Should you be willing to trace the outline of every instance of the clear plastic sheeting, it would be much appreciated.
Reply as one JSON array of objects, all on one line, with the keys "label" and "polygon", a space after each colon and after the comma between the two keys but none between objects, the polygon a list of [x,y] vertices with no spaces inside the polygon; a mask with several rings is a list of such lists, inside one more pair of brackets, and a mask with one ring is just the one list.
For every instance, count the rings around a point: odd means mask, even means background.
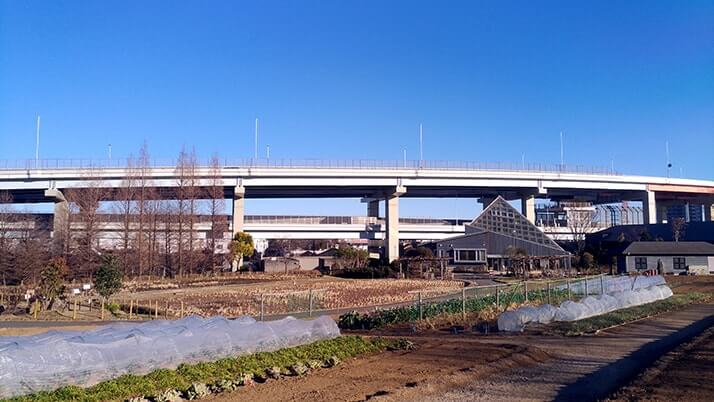
[{"label": "clear plastic sheeting", "polygon": [[665,285],[658,285],[645,288],[619,291],[608,294],[586,297],[579,302],[565,301],[557,307],[547,304],[535,307],[529,306],[519,308],[515,310],[502,313],[498,319],[498,328],[502,331],[522,331],[527,323],[541,323],[546,324],[553,321],[575,321],[625,308],[632,307],[668,298],[673,294],[670,288]]},{"label": "clear plastic sheeting", "polygon": [[[654,286],[667,284],[661,275],[653,276],[625,276],[611,276],[595,277],[574,281],[570,285],[570,289],[572,293],[584,295],[587,286],[588,294],[604,294],[644,288],[648,288]],[[558,289],[566,289],[567,285],[560,285]]]},{"label": "clear plastic sheeting", "polygon": [[65,385],[90,386],[128,373],[140,375],[161,368],[174,368],[183,363],[193,363],[258,352],[265,352],[309,343],[340,336],[339,328],[332,318],[324,316],[314,320],[298,320],[292,317],[274,321],[260,322],[248,317],[231,320],[221,317],[205,319],[193,316],[175,321],[158,320],[139,324],[127,323],[113,323],[92,331],[52,331],[35,336],[0,337],[0,397],[10,397],[46,390],[52,390]]}]

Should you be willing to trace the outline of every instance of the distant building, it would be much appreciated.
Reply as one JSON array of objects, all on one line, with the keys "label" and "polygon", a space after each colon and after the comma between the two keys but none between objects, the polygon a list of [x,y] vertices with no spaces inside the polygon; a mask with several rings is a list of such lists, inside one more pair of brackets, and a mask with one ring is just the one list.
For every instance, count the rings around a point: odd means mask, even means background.
[{"label": "distant building", "polygon": [[677,274],[685,272],[700,274],[714,273],[714,245],[706,242],[693,242],[685,241],[677,242],[655,241],[638,241],[630,244],[624,251],[618,263],[618,267],[621,272],[635,272],[660,269],[665,273]]},{"label": "distant building", "polygon": [[471,222],[465,225],[466,234],[445,239],[435,242],[436,256],[441,257],[448,257],[451,267],[478,270],[503,270],[510,263],[511,257],[515,252],[525,255],[532,268],[548,266],[552,268],[570,266],[570,253],[564,250],[500,196],[484,209],[482,213]]},{"label": "distant building", "polygon": [[695,204],[686,203],[682,204],[678,204],[667,206],[666,209],[667,222],[672,222],[676,219],[683,219],[687,222],[701,222],[705,221],[705,213],[704,208],[709,207],[701,204]]}]

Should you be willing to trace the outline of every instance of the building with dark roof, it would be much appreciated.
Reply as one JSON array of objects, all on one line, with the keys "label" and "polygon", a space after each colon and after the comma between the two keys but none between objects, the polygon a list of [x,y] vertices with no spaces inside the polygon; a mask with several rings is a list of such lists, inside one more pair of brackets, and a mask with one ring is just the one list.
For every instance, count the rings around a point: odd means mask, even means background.
[{"label": "building with dark roof", "polygon": [[714,245],[706,242],[686,241],[675,242],[661,241],[638,241],[630,244],[624,251],[619,266],[623,265],[620,269],[629,272],[635,272],[649,270],[655,270],[671,274],[688,273],[706,274],[714,273]]},{"label": "building with dark roof", "polygon": [[556,243],[501,197],[497,197],[493,202],[486,207],[480,215],[471,222],[465,225],[466,234],[441,240],[435,243],[437,257],[448,257],[451,266],[464,268],[473,268],[477,270],[504,270],[515,253],[526,259],[533,268],[541,267],[545,264],[560,267],[569,267],[571,255]]}]

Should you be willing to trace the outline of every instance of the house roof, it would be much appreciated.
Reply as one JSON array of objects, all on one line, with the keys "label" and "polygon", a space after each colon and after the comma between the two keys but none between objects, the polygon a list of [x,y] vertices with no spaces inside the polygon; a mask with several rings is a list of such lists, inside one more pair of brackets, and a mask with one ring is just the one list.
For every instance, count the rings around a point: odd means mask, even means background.
[{"label": "house roof", "polygon": [[628,255],[680,255],[684,256],[689,255],[701,255],[714,256],[714,245],[706,242],[691,242],[687,241],[675,242],[653,241],[638,241],[631,244],[624,250],[623,254]]}]

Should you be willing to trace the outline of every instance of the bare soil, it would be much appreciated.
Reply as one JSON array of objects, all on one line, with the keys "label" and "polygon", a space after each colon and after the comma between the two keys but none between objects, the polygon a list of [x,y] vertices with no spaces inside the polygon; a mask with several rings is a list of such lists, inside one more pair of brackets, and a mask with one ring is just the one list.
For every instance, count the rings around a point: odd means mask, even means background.
[{"label": "bare soil", "polygon": [[480,378],[518,367],[532,365],[546,361],[549,355],[533,346],[506,343],[484,344],[472,337],[452,337],[445,339],[438,336],[420,336],[411,338],[417,345],[417,350],[392,352],[348,360],[336,368],[320,370],[303,377],[291,377],[239,389],[234,392],[213,397],[212,401],[293,401],[298,400],[321,401],[363,401],[373,399],[416,399],[425,394],[437,394],[452,388],[462,386]]},{"label": "bare soil", "polygon": [[686,293],[691,292],[710,293],[714,293],[714,275],[690,276],[683,276],[673,275],[671,276],[666,276],[666,281],[674,293]]},{"label": "bare soil", "polygon": [[95,329],[97,326],[89,325],[80,325],[82,324],[74,325],[51,326],[41,327],[14,327],[10,328],[4,327],[0,323],[0,336],[15,336],[34,335],[43,333],[54,330],[63,331],[67,330],[72,331],[83,331]]}]

